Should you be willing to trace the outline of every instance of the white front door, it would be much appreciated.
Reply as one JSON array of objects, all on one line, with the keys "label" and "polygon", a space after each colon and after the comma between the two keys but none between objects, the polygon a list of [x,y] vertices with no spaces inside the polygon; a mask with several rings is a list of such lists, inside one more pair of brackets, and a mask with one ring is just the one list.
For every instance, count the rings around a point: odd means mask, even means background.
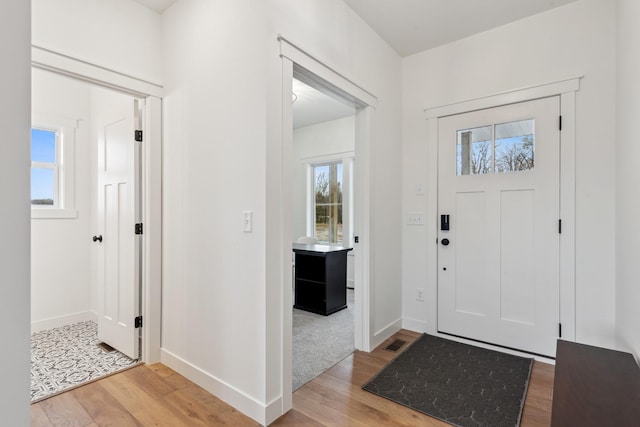
[{"label": "white front door", "polygon": [[135,319],[139,314],[140,283],[139,276],[139,251],[140,237],[135,234],[136,220],[139,216],[139,187],[137,178],[139,161],[139,144],[134,137],[134,103],[125,111],[116,111],[105,115],[99,124],[98,157],[98,222],[102,238],[98,266],[98,338],[133,359],[139,358],[139,330],[135,326]]},{"label": "white front door", "polygon": [[559,163],[560,141],[558,96],[456,115],[438,119],[438,168],[438,328],[440,332],[548,356],[554,356],[559,324]]}]

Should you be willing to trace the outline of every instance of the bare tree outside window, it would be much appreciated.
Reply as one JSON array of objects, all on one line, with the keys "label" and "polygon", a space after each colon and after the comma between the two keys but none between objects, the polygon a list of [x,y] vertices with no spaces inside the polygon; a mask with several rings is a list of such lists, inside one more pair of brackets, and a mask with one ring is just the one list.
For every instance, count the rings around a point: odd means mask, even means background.
[{"label": "bare tree outside window", "polygon": [[534,165],[534,144],[532,135],[527,135],[517,140],[513,141],[514,137],[506,141],[496,141],[496,172],[507,172],[531,170]]},{"label": "bare tree outside window", "polygon": [[335,243],[342,243],[342,163],[333,163],[323,165],[315,165],[314,170],[315,219],[315,236],[320,242]]},{"label": "bare tree outside window", "polygon": [[457,131],[457,175],[473,175],[512,172],[532,170],[534,167],[535,147],[534,119],[519,121],[486,126],[477,128],[461,130]]},{"label": "bare tree outside window", "polygon": [[473,175],[490,173],[493,167],[492,126],[485,126],[477,128],[461,130],[457,131],[457,175]]},{"label": "bare tree outside window", "polygon": [[471,174],[483,174],[490,173],[492,169],[491,141],[482,141],[472,144],[471,165]]}]

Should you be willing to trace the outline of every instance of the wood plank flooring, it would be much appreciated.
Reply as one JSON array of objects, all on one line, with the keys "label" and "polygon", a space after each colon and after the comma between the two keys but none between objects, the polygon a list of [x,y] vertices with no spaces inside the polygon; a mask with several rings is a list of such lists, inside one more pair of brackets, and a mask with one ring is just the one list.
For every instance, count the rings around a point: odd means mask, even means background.
[{"label": "wood plank flooring", "polygon": [[[220,425],[241,426],[258,426],[255,422],[164,365],[142,365],[40,402],[31,406],[31,425],[35,427],[71,426],[86,427],[121,426],[216,426]],[[271,425],[276,426],[316,427],[323,426],[450,426],[442,422],[362,390],[361,386],[398,354],[383,349],[396,338],[412,343],[420,334],[402,330],[371,353],[356,352],[294,393],[292,410]],[[554,366],[535,362],[522,417],[522,427],[550,426]]]},{"label": "wood plank flooring", "polygon": [[194,427],[230,425],[228,426],[255,427],[257,423],[169,368],[161,364],[139,366],[72,390],[31,405],[31,427],[83,427],[87,426],[96,427],[112,426],[116,427],[141,426]]},{"label": "wood plank flooring", "polygon": [[[356,352],[295,392],[293,398],[293,410],[283,416],[272,425],[281,426],[367,426],[378,425],[401,426],[432,426],[445,427],[450,425],[360,389],[362,385],[381,369],[399,353],[383,349],[397,338],[411,343],[421,335],[417,333],[404,330],[396,334],[371,353]],[[554,366],[535,361],[521,421],[521,427],[544,427],[550,425],[551,415],[551,406],[554,372]],[[404,345],[400,352],[408,346]]]}]

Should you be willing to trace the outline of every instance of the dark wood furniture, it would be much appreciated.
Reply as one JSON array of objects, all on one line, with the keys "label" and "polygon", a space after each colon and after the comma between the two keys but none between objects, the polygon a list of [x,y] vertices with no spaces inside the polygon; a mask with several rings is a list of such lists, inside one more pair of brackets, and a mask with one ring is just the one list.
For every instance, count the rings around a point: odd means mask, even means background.
[{"label": "dark wood furniture", "polygon": [[640,369],[633,356],[629,353],[565,341],[558,340],[556,354],[556,363],[552,407],[552,427],[581,427],[598,426],[635,427],[640,426]]},{"label": "dark wood furniture", "polygon": [[347,307],[346,294],[347,254],[352,248],[314,244],[312,245],[293,243],[293,250],[295,257],[295,289],[294,308],[325,315],[329,315]]}]

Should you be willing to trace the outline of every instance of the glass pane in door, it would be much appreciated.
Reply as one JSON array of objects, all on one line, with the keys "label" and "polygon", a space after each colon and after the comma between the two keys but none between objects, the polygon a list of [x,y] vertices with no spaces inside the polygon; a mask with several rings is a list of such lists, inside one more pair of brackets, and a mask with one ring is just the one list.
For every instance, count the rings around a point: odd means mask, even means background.
[{"label": "glass pane in door", "polygon": [[535,120],[532,119],[518,121],[500,124],[495,125],[495,173],[533,170],[534,166],[535,138]]},{"label": "glass pane in door", "polygon": [[492,125],[487,126],[457,131],[457,175],[470,175],[491,173],[493,169]]}]

